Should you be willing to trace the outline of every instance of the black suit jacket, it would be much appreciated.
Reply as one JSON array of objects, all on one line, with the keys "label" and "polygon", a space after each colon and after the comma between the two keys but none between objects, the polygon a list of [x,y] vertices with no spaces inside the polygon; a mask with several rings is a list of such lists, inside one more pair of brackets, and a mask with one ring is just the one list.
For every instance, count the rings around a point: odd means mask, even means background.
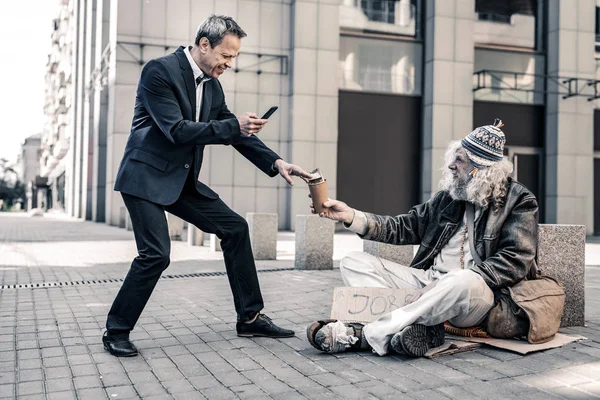
[{"label": "black suit jacket", "polygon": [[202,163],[205,145],[231,145],[245,157],[269,176],[277,176],[277,171],[272,169],[273,163],[280,157],[255,136],[247,137],[241,136],[238,120],[227,108],[222,88],[217,78],[204,82],[200,122],[195,122],[196,90],[192,69],[181,46],[174,53],[149,61],[143,68],[138,86],[131,131],[117,175],[114,190],[164,205],[172,204],[178,199],[193,164],[197,190],[204,196],[215,199],[219,196],[210,188],[197,180]]}]

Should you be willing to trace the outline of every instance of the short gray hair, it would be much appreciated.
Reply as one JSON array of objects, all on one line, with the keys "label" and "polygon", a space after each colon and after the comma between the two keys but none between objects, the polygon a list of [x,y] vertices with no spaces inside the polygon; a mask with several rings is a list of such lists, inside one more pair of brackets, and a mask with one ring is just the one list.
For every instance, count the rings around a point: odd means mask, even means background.
[{"label": "short gray hair", "polygon": [[201,23],[197,29],[194,45],[198,46],[202,37],[206,37],[208,40],[212,48],[219,44],[227,34],[232,34],[241,39],[247,36],[240,26],[229,16],[212,14]]}]

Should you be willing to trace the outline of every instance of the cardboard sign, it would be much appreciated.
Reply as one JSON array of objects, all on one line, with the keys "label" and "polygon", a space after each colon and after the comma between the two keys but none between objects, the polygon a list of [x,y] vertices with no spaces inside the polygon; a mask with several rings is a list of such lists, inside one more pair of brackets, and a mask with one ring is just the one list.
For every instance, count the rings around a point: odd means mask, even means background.
[{"label": "cardboard sign", "polygon": [[331,310],[331,318],[347,322],[355,322],[368,323],[377,319],[385,314],[413,301],[417,298],[420,292],[417,290],[359,287],[338,287],[334,289],[332,309]]}]

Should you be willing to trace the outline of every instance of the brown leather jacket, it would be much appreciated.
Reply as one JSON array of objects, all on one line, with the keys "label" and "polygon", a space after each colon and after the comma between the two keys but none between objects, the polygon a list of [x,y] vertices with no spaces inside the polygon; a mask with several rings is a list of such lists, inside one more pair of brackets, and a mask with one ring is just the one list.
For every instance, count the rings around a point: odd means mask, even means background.
[{"label": "brown leather jacket", "polygon": [[[514,180],[509,179],[505,205],[496,211],[488,207],[481,212],[475,222],[475,242],[476,250],[483,260],[482,264],[473,266],[474,271],[480,274],[491,289],[498,289],[516,284],[524,278],[535,276],[538,235],[538,204],[536,198],[525,186]],[[398,245],[421,245],[410,266],[421,269],[429,269],[435,257],[455,233],[464,215],[465,203],[451,198],[448,192],[440,191],[425,203],[414,207],[406,214],[393,217],[367,213],[368,229],[365,235],[360,235],[364,239]]]}]

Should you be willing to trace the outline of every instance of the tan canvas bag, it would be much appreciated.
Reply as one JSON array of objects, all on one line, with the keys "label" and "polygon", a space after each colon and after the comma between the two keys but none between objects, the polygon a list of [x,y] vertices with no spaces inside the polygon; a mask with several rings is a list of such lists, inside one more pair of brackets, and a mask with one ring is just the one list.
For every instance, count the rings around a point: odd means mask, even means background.
[{"label": "tan canvas bag", "polygon": [[[565,304],[565,292],[561,284],[553,278],[545,275],[537,275],[535,279],[529,280],[525,279],[511,287],[502,289],[496,293],[496,304],[487,317],[484,323],[484,328],[491,336],[499,338],[519,338],[526,337],[530,343],[543,343],[553,339],[560,326]],[[482,262],[474,247],[473,238],[474,210],[472,204],[467,203],[467,221],[469,232],[469,240],[470,248],[474,261],[479,264]]]}]

